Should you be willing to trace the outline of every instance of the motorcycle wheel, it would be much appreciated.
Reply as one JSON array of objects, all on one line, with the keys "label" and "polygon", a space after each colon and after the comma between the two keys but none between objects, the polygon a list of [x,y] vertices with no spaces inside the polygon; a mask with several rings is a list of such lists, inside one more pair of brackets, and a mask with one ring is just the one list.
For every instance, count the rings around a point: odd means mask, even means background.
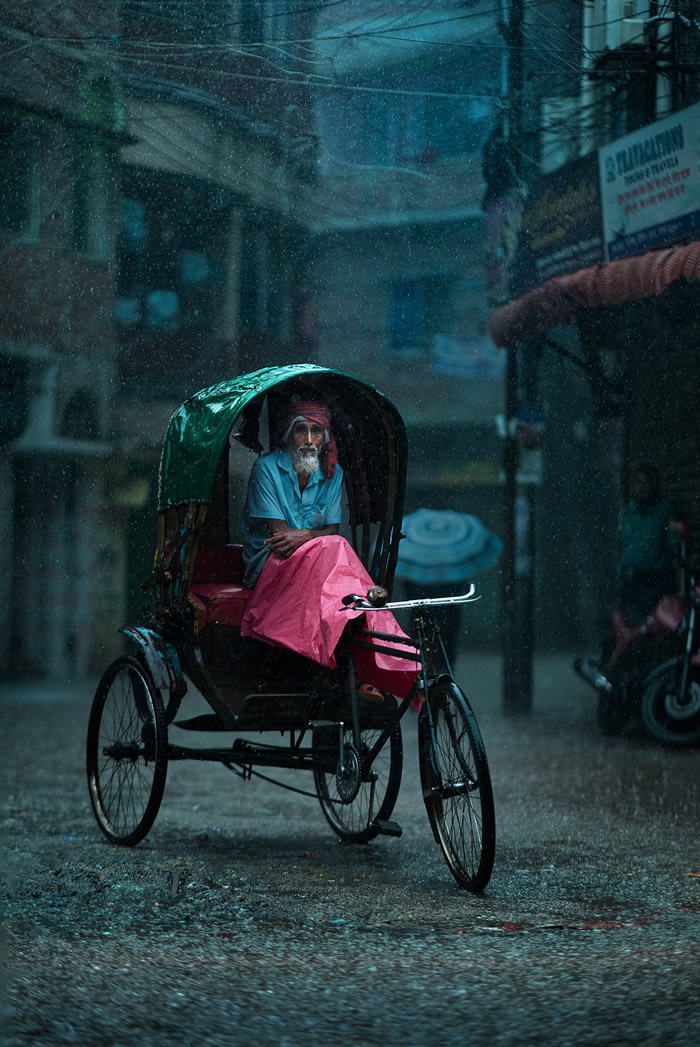
[{"label": "motorcycle wheel", "polygon": [[697,666],[690,668],[684,692],[679,694],[680,663],[675,663],[649,682],[643,694],[641,704],[641,715],[644,726],[651,736],[667,745],[685,746],[694,744],[700,740],[700,671]]}]

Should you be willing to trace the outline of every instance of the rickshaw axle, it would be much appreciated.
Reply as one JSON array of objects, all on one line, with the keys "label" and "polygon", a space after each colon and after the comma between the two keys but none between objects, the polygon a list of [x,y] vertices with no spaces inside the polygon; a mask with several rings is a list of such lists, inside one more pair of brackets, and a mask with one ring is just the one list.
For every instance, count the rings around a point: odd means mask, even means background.
[{"label": "rickshaw axle", "polygon": [[467,782],[455,782],[444,785],[431,787],[423,790],[423,794],[424,798],[436,795],[443,799],[447,799],[468,794],[477,788],[478,783],[473,781]]},{"label": "rickshaw axle", "polygon": [[111,758],[117,761],[127,759],[134,763],[139,759],[143,757],[147,762],[150,757],[150,753],[136,742],[132,742],[127,745],[122,744],[118,744],[111,746],[105,746],[102,751],[103,755]]},{"label": "rickshaw axle", "polygon": [[255,763],[263,766],[293,769],[314,769],[314,755],[311,749],[293,752],[281,747],[270,747],[267,751],[252,744],[243,742],[240,746],[235,744],[232,748],[192,748],[170,745],[168,749],[168,760],[196,760],[202,762],[236,763],[241,766]]}]

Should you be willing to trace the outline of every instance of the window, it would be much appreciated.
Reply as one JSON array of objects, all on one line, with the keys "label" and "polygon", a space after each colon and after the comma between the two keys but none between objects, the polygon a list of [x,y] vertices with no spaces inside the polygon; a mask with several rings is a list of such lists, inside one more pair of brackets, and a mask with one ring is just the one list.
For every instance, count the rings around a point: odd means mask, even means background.
[{"label": "window", "polygon": [[433,335],[447,329],[449,322],[447,314],[449,307],[449,288],[444,278],[437,276],[423,277],[399,280],[390,285],[389,293],[388,342],[391,353],[406,358],[428,357]]},{"label": "window", "polygon": [[102,129],[115,132],[124,131],[126,124],[126,114],[124,105],[119,92],[107,77],[96,77],[89,82],[83,93],[80,118]]},{"label": "window", "polygon": [[2,158],[2,192],[0,196],[0,230],[15,237],[25,239],[37,239],[39,234],[39,143],[35,132],[28,123],[0,123],[0,154]]},{"label": "window", "polygon": [[59,429],[59,434],[64,437],[79,440],[98,440],[100,435],[98,402],[95,394],[83,389],[78,389],[71,394],[65,406]]},{"label": "window", "polygon": [[422,355],[422,342],[426,321],[426,306],[424,288],[419,280],[401,280],[392,286],[390,296],[390,347],[395,353],[403,355]]},{"label": "window", "polygon": [[607,97],[608,125],[610,139],[614,140],[627,134],[640,129],[650,122],[649,112],[647,106],[647,94],[644,81],[640,79],[632,85],[622,85],[609,92]]},{"label": "window", "polygon": [[[493,120],[492,104],[485,101],[451,96],[455,86],[447,75],[416,75],[388,78],[380,82],[387,90],[386,94],[375,91],[346,98],[332,94],[318,103],[318,118],[322,136],[332,147],[333,153],[357,163],[373,163],[391,166],[426,164],[452,157],[467,157],[480,151],[489,133]],[[367,84],[376,89],[377,80],[368,80]]]},{"label": "window", "polygon": [[219,198],[204,185],[193,181],[153,180],[151,174],[124,185],[125,195],[120,203],[118,294],[116,302],[116,318],[123,335],[145,329],[163,332],[211,330],[215,322],[222,270],[220,259],[227,248],[228,226],[226,197]]},{"label": "window", "polygon": [[30,398],[29,391],[29,361],[23,358],[0,354],[0,446],[18,438],[25,428],[28,419]]}]

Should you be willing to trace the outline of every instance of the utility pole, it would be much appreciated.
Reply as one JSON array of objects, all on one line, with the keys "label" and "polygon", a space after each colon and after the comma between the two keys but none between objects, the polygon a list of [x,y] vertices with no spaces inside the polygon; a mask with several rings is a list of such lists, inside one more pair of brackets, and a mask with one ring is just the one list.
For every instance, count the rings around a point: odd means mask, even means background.
[{"label": "utility pole", "polygon": [[[530,712],[532,702],[532,576],[519,579],[517,567],[518,539],[516,531],[516,514],[518,509],[517,473],[518,467],[517,417],[519,398],[518,346],[510,346],[507,350],[505,389],[504,481],[504,561],[502,603],[503,627],[503,709],[506,716]],[[523,39],[524,0],[510,0],[508,25],[504,27],[508,46],[508,100],[506,136],[511,147],[509,151],[516,177],[520,179],[522,170],[521,150],[523,135],[523,96],[524,82]],[[526,554],[532,571],[534,509],[531,496],[528,500],[528,537]]]},{"label": "utility pole", "polygon": [[508,43],[508,64],[509,138],[515,147],[513,161],[519,175],[522,166],[519,148],[522,142],[523,120],[523,100],[524,78],[523,43],[524,0],[510,0],[509,19],[507,27]]}]

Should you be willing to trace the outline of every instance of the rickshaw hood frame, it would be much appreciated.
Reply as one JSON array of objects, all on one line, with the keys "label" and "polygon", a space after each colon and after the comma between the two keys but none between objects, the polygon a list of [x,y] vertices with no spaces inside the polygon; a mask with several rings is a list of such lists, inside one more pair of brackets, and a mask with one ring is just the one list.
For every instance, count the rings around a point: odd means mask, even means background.
[{"label": "rickshaw hood frame", "polygon": [[[163,446],[159,472],[158,495],[160,518],[178,506],[190,512],[199,504],[204,511],[212,500],[217,473],[235,423],[238,427],[234,437],[247,448],[262,451],[259,436],[260,413],[267,394],[279,401],[289,392],[302,392],[305,398],[319,397],[332,408],[334,433],[345,475],[352,545],[375,580],[391,589],[398,551],[406,483],[407,459],[407,440],[404,422],[397,408],[374,386],[354,376],[313,363],[262,368],[202,390],[187,400],[172,416]],[[378,524],[378,532],[371,538],[369,524]],[[164,553],[164,534],[159,539],[159,553]]]},{"label": "rickshaw hood frame", "polygon": [[[345,380],[363,391],[364,397],[375,410],[387,413],[392,421],[392,434],[398,445],[397,450],[405,475],[406,441],[405,427],[401,415],[388,398],[369,383],[340,371],[314,364],[300,364],[263,368],[203,389],[184,402],[172,415],[162,449],[158,480],[158,510],[187,502],[208,502],[211,498],[217,467],[235,421],[249,404],[259,398],[261,403],[268,392],[290,380],[331,376]],[[260,446],[244,439],[243,444],[259,451]]]}]

